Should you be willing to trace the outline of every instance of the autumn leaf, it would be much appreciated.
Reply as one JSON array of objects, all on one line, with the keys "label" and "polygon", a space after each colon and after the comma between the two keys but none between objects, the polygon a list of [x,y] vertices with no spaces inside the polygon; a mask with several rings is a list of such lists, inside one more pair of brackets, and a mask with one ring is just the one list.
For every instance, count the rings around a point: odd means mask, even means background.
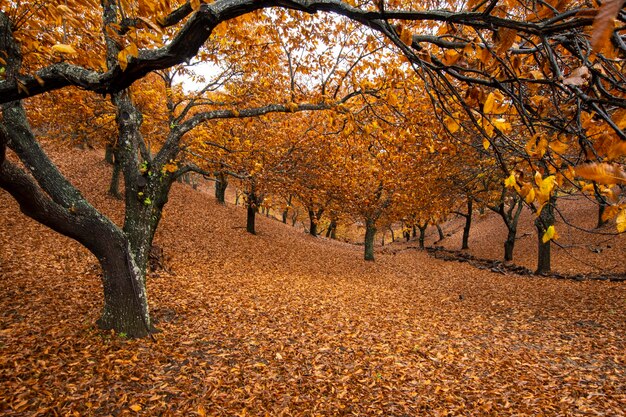
[{"label": "autumn leaf", "polygon": [[505,187],[510,188],[511,188],[515,187],[517,183],[516,182],[515,173],[513,172],[511,172],[510,176],[505,179],[504,183]]},{"label": "autumn leaf", "polygon": [[588,163],[577,166],[575,169],[577,175],[588,180],[596,181],[601,184],[626,184],[626,173],[623,168],[616,164],[602,163]]},{"label": "autumn leaf", "polygon": [[607,0],[603,2],[594,20],[592,27],[591,43],[593,51],[597,53],[603,51],[610,43],[610,38],[614,30],[614,22],[619,12],[624,5],[626,0]]},{"label": "autumn leaf", "polygon": [[411,46],[412,45],[413,37],[411,30],[405,27],[401,27],[400,34],[400,38],[403,43],[409,46]]},{"label": "autumn leaf", "polygon": [[60,54],[76,54],[76,50],[70,45],[66,44],[57,44],[51,47],[52,52]]},{"label": "autumn leaf", "polygon": [[556,240],[558,237],[557,233],[556,233],[554,225],[550,225],[545,232],[542,237],[542,243],[546,243],[551,240]]},{"label": "autumn leaf", "polygon": [[619,233],[623,233],[626,232],[626,209],[621,209],[617,217],[616,218],[616,226]]},{"label": "autumn leaf", "polygon": [[138,412],[142,410],[142,406],[138,404],[134,404],[129,407],[132,411]]},{"label": "autumn leaf", "polygon": [[444,118],[444,123],[446,127],[450,132],[451,133],[456,133],[461,127],[461,126],[457,121],[455,117],[447,116],[445,117]]},{"label": "autumn leaf", "polygon": [[590,74],[589,69],[585,66],[581,66],[573,71],[568,77],[563,80],[563,84],[568,85],[577,86],[581,86],[587,83],[590,78]]}]

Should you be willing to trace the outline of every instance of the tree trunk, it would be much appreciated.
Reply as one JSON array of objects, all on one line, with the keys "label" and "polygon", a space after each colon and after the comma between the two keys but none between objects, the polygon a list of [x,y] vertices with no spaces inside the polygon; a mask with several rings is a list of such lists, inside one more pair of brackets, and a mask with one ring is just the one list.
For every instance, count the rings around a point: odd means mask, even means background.
[{"label": "tree trunk", "polygon": [[516,237],[516,228],[509,228],[508,231],[507,238],[504,244],[504,259],[507,263],[513,260],[513,255]]},{"label": "tree trunk", "polygon": [[108,164],[113,165],[114,163],[114,151],[115,149],[113,145],[109,143],[108,142],[105,146],[105,160]]},{"label": "tree trunk", "polygon": [[247,207],[247,221],[246,228],[247,232],[252,234],[256,234],[255,225],[255,221],[256,217],[257,209],[254,205],[249,203]]},{"label": "tree trunk", "polygon": [[425,234],[428,224],[428,222],[427,222],[423,225],[418,225],[419,231],[419,247],[423,249],[425,246]]},{"label": "tree trunk", "polygon": [[317,237],[318,233],[317,231],[318,219],[317,219],[314,211],[310,209],[308,211],[309,221],[310,219],[310,225],[309,234],[314,237]]},{"label": "tree trunk", "polygon": [[601,192],[600,188],[598,187],[597,183],[593,182],[594,190],[594,195],[596,200],[598,204],[598,213],[596,225],[596,228],[600,228],[608,222],[608,219],[604,220],[602,218],[607,206],[609,205],[607,200],[605,196]]},{"label": "tree trunk", "polygon": [[366,219],[366,229],[364,245],[364,259],[367,261],[374,261],[374,240],[376,232],[375,221],[370,219]]},{"label": "tree trunk", "polygon": [[436,228],[438,232],[439,240],[440,241],[444,240],[445,238],[444,234],[440,225],[438,224],[436,224]]},{"label": "tree trunk", "polygon": [[327,238],[336,239],[337,220],[336,219],[331,217],[331,218],[326,235]]},{"label": "tree trunk", "polygon": [[122,169],[121,165],[118,160],[118,158],[113,158],[113,166],[111,180],[108,192],[108,194],[117,199],[122,199],[122,196],[119,190],[120,176]]},{"label": "tree trunk", "polygon": [[554,225],[554,205],[556,201],[556,197],[551,197],[541,211],[540,215],[535,220],[535,226],[537,230],[538,248],[537,267],[536,274],[542,275],[543,274],[547,274],[551,272],[551,241],[543,242],[543,237],[548,228]]},{"label": "tree trunk", "polygon": [[[76,240],[93,253],[99,261],[103,271],[104,306],[102,314],[97,323],[103,329],[112,329],[129,337],[143,337],[149,334],[152,329],[150,321],[144,276],[131,255],[129,241],[121,230],[84,201],[67,207],[50,199],[48,195],[43,193],[33,179],[16,166],[5,162],[0,168],[0,187],[9,192],[18,202],[23,213],[57,232]],[[38,168],[47,168],[39,164]]]},{"label": "tree trunk", "polygon": [[132,257],[128,250],[121,246],[110,245],[104,256],[99,256],[103,272],[104,304],[101,316],[97,321],[98,326],[104,330],[113,330],[128,337],[143,337],[154,330],[150,322],[144,275],[136,264],[132,261]]},{"label": "tree trunk", "polygon": [[462,250],[469,249],[469,245],[468,244],[471,225],[473,208],[473,200],[470,198],[468,198],[467,203],[467,207],[468,211],[467,215],[464,215],[465,219],[466,219],[463,231],[462,242]]}]

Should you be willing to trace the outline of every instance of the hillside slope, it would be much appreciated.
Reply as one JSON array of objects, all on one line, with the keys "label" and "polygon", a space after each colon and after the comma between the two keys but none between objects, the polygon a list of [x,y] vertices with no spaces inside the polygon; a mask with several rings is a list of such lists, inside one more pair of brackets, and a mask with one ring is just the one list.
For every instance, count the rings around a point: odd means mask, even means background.
[{"label": "hillside slope", "polygon": [[[501,275],[435,259],[417,250],[379,251],[375,264],[362,261],[361,247],[307,236],[279,222],[260,217],[257,237],[245,233],[245,212],[238,207],[216,205],[210,195],[176,184],[155,242],[167,253],[172,272],[150,275],[148,289],[153,315],[162,331],[154,344],[147,340],[128,340],[93,328],[102,302],[96,259],[75,243],[25,218],[4,191],[0,196],[0,415],[119,415],[314,416],[359,415],[409,416],[424,415],[624,415],[626,404],[626,285],[620,283],[568,281]],[[54,159],[97,207],[119,220],[122,216],[120,203],[105,196],[110,171],[97,152],[54,151]]]}]

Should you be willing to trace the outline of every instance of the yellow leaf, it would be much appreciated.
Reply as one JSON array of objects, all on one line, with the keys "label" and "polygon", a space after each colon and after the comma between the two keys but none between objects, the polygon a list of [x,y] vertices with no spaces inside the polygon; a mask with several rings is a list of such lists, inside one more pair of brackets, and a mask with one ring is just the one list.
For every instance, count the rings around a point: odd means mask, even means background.
[{"label": "yellow leaf", "polygon": [[190,4],[193,10],[196,11],[201,7],[201,1],[199,0],[190,0]]},{"label": "yellow leaf", "polygon": [[622,233],[626,231],[626,209],[621,209],[616,219],[616,223],[617,229],[619,233]]},{"label": "yellow leaf", "polygon": [[199,405],[197,411],[198,415],[201,417],[206,417],[206,411],[203,405]]},{"label": "yellow leaf", "polygon": [[141,405],[137,404],[134,404],[129,407],[129,408],[134,411],[137,412],[141,411],[142,409]]},{"label": "yellow leaf", "polygon": [[297,104],[293,102],[290,102],[286,104],[287,111],[294,112],[299,109]]},{"label": "yellow leaf", "polygon": [[489,140],[485,138],[484,138],[482,143],[485,150],[488,150],[491,144]]},{"label": "yellow leaf", "polygon": [[121,70],[123,71],[127,68],[128,62],[128,50],[124,49],[118,53],[118,60]]},{"label": "yellow leaf", "polygon": [[527,204],[531,204],[534,201],[535,197],[535,193],[536,195],[534,188],[531,186],[528,192],[525,197],[525,201]]},{"label": "yellow leaf", "polygon": [[446,116],[444,119],[444,123],[446,127],[450,132],[450,133],[454,133],[458,131],[461,127],[460,125],[454,117]]},{"label": "yellow leaf", "polygon": [[619,206],[615,206],[611,205],[613,206],[607,206],[601,218],[603,222],[605,222],[614,217],[618,214],[619,210]]},{"label": "yellow leaf", "polygon": [[71,46],[66,44],[57,44],[51,47],[52,52],[63,54],[76,54],[76,50]]},{"label": "yellow leaf", "polygon": [[550,225],[544,234],[542,238],[542,243],[546,243],[551,240],[559,238],[558,237],[558,236],[553,225]]},{"label": "yellow leaf", "polygon": [[137,57],[138,55],[138,49],[136,44],[135,43],[131,43],[125,48],[128,52],[128,56],[129,55],[133,57]]},{"label": "yellow leaf", "polygon": [[500,130],[501,132],[506,133],[510,132],[512,129],[512,127],[510,123],[506,121],[507,120],[502,118],[499,118],[491,120],[492,125],[496,128]]},{"label": "yellow leaf", "polygon": [[461,57],[461,53],[460,55],[457,51],[450,49],[445,51],[442,61],[445,65],[454,65]]},{"label": "yellow leaf", "polygon": [[515,173],[513,172],[512,171],[509,177],[505,179],[504,183],[505,187],[510,188],[511,188],[515,187],[516,183]]},{"label": "yellow leaf", "polygon": [[495,103],[495,96],[493,92],[490,92],[484,104],[483,108],[483,112],[486,113],[491,113],[493,109],[493,107]]}]

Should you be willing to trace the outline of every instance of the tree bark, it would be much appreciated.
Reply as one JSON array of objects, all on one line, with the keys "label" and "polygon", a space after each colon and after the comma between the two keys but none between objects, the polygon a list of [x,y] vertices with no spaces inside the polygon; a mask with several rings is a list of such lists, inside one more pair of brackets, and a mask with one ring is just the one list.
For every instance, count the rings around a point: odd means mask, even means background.
[{"label": "tree bark", "polygon": [[121,171],[122,173],[122,168],[117,158],[112,158],[112,174],[108,194],[117,199],[122,199],[122,196],[119,190],[120,177]]},{"label": "tree bark", "polygon": [[374,241],[376,230],[375,221],[366,217],[366,230],[364,244],[364,259],[367,261],[374,261]]},{"label": "tree bark", "polygon": [[246,229],[248,233],[252,234],[256,234],[255,226],[255,222],[257,210],[257,208],[250,204],[248,204],[247,209],[247,218]]},{"label": "tree bark", "polygon": [[317,237],[318,233],[317,231],[317,227],[318,221],[313,210],[309,209],[308,214],[310,222],[309,234],[314,237]]},{"label": "tree bark", "polygon": [[603,219],[604,213],[608,204],[606,197],[602,194],[597,184],[594,181],[594,195],[596,200],[598,204],[598,213],[597,217],[596,228],[600,228],[605,225],[609,221]]},{"label": "tree bark", "polygon": [[108,143],[105,146],[105,160],[108,164],[113,165],[114,163],[114,147],[112,144]]},{"label": "tree bark", "polygon": [[468,209],[467,215],[463,215],[466,221],[464,226],[462,240],[462,250],[469,249],[469,237],[471,225],[473,208],[473,200],[468,197],[467,204],[467,211]]},{"label": "tree bark", "polygon": [[507,238],[504,244],[504,260],[507,262],[513,261],[513,255],[516,237],[516,228],[508,228]]},{"label": "tree bark", "polygon": [[425,234],[428,224],[428,222],[427,222],[422,225],[418,224],[417,226],[419,230],[419,247],[423,249],[425,246]]},{"label": "tree bark", "polygon": [[217,172],[216,176],[215,189],[215,195],[216,199],[219,204],[225,205],[225,194],[228,184],[228,179],[226,174],[222,172]]},{"label": "tree bark", "polygon": [[551,272],[551,241],[543,242],[543,236],[549,227],[554,225],[554,205],[556,201],[556,198],[552,196],[543,208],[539,216],[535,220],[535,226],[537,230],[538,252],[536,274],[542,275],[543,274],[547,274]]},{"label": "tree bark", "polygon": [[445,237],[442,229],[440,225],[438,224],[436,224],[436,228],[438,233],[439,241],[441,241],[445,239]]},{"label": "tree bark", "polygon": [[331,217],[330,223],[327,230],[326,236],[327,238],[336,239],[337,220],[333,217]]},{"label": "tree bark", "polygon": [[250,187],[250,190],[246,192],[247,204],[247,216],[246,229],[248,233],[252,234],[256,234],[256,230],[255,225],[256,215],[263,200],[261,196],[257,195],[255,182],[253,181]]}]

